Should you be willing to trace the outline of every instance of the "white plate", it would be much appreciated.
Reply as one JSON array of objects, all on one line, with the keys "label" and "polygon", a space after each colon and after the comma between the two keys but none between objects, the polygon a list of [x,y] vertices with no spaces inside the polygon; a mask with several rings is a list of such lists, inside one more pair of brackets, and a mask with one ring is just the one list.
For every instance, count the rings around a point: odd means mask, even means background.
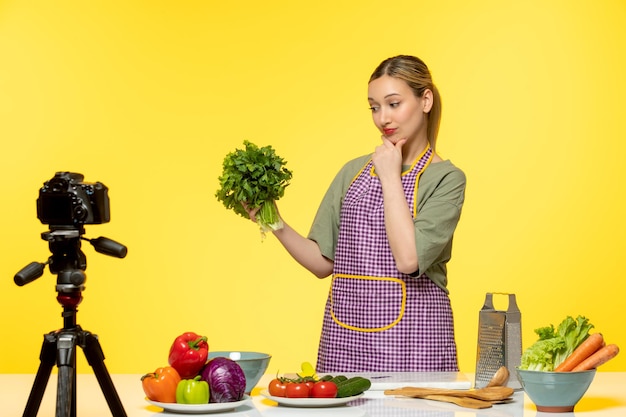
[{"label": "white plate", "polygon": [[360,376],[369,379],[371,383],[370,391],[381,391],[409,386],[414,387],[445,388],[448,389],[457,389],[462,390],[471,388],[472,384],[465,374],[458,372],[392,372],[388,373],[376,372],[362,372],[360,373],[348,373],[342,374],[349,378],[356,376]]},{"label": "white plate", "polygon": [[363,396],[363,393],[351,397],[335,398],[297,398],[277,397],[269,394],[268,390],[263,390],[259,393],[266,398],[276,402],[280,405],[291,407],[313,408],[328,407],[332,407],[344,405]]},{"label": "white plate", "polygon": [[174,413],[189,414],[203,414],[220,412],[232,410],[244,404],[250,400],[249,395],[244,395],[243,399],[239,401],[223,403],[193,404],[163,403],[146,399],[149,403],[158,407],[162,408],[166,411]]}]

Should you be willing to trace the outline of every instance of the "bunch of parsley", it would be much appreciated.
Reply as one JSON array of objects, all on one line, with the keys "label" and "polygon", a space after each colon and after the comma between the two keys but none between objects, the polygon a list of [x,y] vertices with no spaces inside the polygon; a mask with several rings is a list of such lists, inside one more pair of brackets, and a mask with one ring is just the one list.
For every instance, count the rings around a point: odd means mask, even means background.
[{"label": "bunch of parsley", "polygon": [[292,172],[285,167],[286,161],[277,155],[271,146],[260,147],[244,139],[245,149],[238,149],[226,155],[223,162],[223,171],[219,179],[220,187],[216,193],[216,197],[228,209],[234,210],[236,214],[249,219],[249,216],[242,203],[246,204],[250,209],[259,208],[256,218],[263,234],[272,230],[277,230],[283,227],[283,223],[277,211],[275,201],[281,198],[292,177]]}]

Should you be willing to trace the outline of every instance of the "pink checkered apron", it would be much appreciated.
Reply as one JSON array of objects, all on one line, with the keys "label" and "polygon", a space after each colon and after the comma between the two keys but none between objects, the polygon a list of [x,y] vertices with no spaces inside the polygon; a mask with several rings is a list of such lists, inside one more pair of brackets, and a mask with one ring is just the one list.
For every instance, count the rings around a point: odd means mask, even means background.
[{"label": "pink checkered apron", "polygon": [[[371,159],[354,179],[345,196],[341,211],[340,229],[335,256],[332,283],[326,305],[316,367],[318,372],[398,372],[421,371],[458,371],[457,355],[454,337],[452,309],[447,294],[426,276],[413,277],[398,272],[388,243],[384,222],[382,187],[375,173]],[[402,181],[409,207],[416,216],[417,180],[432,158],[432,150],[428,147],[408,171],[403,174]]]}]

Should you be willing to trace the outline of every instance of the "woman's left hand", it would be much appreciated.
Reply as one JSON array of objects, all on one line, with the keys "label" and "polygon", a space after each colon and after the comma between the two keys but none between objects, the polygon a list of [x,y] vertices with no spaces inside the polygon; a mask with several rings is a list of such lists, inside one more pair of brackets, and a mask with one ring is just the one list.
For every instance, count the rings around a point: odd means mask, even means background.
[{"label": "woman's left hand", "polygon": [[376,172],[381,181],[385,178],[392,177],[400,177],[402,170],[402,146],[406,143],[407,139],[401,139],[395,144],[385,137],[383,135],[382,139],[383,143],[381,145],[377,146],[372,157]]}]

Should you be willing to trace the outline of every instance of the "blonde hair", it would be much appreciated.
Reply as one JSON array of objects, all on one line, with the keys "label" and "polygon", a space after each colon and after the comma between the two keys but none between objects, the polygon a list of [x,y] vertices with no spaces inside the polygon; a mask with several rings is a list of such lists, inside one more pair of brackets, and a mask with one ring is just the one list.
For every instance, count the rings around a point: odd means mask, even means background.
[{"label": "blonde hair", "polygon": [[428,123],[427,130],[427,138],[432,148],[435,149],[436,142],[439,129],[442,108],[441,99],[439,92],[432,80],[432,76],[426,64],[420,59],[414,56],[404,55],[399,55],[387,59],[380,63],[371,76],[369,82],[386,75],[405,81],[413,91],[416,97],[421,98],[427,89],[432,91],[433,97],[433,104],[430,111],[427,116]]}]

